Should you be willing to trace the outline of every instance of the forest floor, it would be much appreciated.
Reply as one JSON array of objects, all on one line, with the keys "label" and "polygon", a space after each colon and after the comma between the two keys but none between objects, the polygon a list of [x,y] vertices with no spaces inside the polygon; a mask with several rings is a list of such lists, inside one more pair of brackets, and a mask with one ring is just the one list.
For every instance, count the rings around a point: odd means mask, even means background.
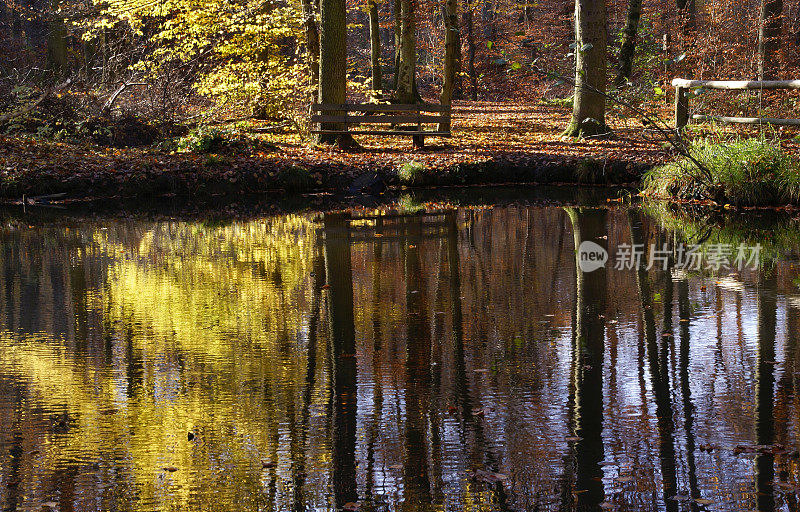
[{"label": "forest floor", "polygon": [[[153,148],[111,148],[88,144],[70,144],[32,137],[0,136],[0,196],[8,201],[60,193],[73,199],[122,196],[153,197],[168,195],[205,195],[258,193],[283,189],[293,192],[357,192],[361,185],[353,186],[354,180],[368,173],[387,186],[401,186],[397,169],[412,162],[424,169],[425,178],[417,183],[429,186],[522,183],[566,183],[587,182],[587,176],[601,176],[590,181],[602,184],[636,183],[645,169],[674,159],[674,155],[656,131],[644,129],[639,120],[618,118],[611,114],[607,120],[615,132],[612,138],[580,140],[561,138],[560,133],[570,117],[571,107],[558,105],[485,102],[456,102],[453,113],[452,137],[448,139],[428,138],[424,149],[414,151],[410,137],[357,136],[361,149],[344,151],[327,145],[313,145],[296,133],[258,135],[258,144],[218,153],[169,152]],[[372,188],[376,179],[361,180]]]}]

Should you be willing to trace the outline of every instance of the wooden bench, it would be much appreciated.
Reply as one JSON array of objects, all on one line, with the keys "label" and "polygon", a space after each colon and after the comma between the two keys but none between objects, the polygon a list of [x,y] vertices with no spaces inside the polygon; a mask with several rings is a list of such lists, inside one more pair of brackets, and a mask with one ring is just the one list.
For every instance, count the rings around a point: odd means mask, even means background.
[{"label": "wooden bench", "polygon": [[[449,127],[450,123],[451,107],[446,105],[432,104],[314,104],[311,108],[312,112],[311,121],[316,127],[311,133],[341,135],[347,134],[360,135],[411,136],[415,147],[424,147],[424,137],[451,137],[451,131],[438,131],[440,122]],[[373,128],[350,130],[349,126],[359,126],[364,124],[373,125],[390,125],[382,129]],[[425,124],[437,124],[437,129],[424,129]]]}]

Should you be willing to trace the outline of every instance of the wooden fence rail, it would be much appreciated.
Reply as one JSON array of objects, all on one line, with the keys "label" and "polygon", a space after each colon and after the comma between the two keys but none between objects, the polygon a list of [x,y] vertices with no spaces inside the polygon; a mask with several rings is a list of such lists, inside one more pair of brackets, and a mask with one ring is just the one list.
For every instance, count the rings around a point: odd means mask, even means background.
[{"label": "wooden fence rail", "polygon": [[[672,86],[676,88],[675,103],[675,128],[680,129],[686,126],[689,121],[689,99],[688,90],[697,88],[723,90],[751,90],[800,89],[800,80],[789,80],[779,81],[775,80],[763,81],[730,81],[708,80],[691,80],[675,78],[672,82]],[[693,115],[690,119],[701,120],[713,120],[728,123],[751,124],[759,125],[763,124],[784,125],[800,125],[800,120],[796,119],[758,118],[698,115]]]}]

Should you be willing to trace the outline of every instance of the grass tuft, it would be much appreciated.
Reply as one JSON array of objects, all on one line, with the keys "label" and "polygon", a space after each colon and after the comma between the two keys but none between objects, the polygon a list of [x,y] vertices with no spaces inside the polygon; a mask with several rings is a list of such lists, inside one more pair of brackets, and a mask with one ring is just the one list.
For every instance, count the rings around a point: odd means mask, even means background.
[{"label": "grass tuft", "polygon": [[712,199],[717,202],[741,206],[762,206],[800,203],[800,159],[783,151],[779,143],[760,138],[751,138],[719,143],[706,139],[694,141],[690,148],[690,154],[711,173],[708,177],[696,163],[687,158],[652,169],[645,174],[642,187],[647,194],[662,197],[685,199]]},{"label": "grass tuft", "polygon": [[398,177],[402,185],[415,186],[424,185],[427,179],[427,174],[425,166],[421,163],[414,161],[410,161],[405,163],[398,168]]}]

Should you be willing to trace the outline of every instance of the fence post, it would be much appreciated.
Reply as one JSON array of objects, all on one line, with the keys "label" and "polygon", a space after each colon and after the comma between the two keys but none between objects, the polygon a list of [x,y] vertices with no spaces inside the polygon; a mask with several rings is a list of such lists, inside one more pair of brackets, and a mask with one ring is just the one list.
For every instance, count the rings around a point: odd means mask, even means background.
[{"label": "fence post", "polygon": [[675,128],[680,130],[688,124],[688,100],[687,89],[682,87],[676,87],[675,104]]}]

